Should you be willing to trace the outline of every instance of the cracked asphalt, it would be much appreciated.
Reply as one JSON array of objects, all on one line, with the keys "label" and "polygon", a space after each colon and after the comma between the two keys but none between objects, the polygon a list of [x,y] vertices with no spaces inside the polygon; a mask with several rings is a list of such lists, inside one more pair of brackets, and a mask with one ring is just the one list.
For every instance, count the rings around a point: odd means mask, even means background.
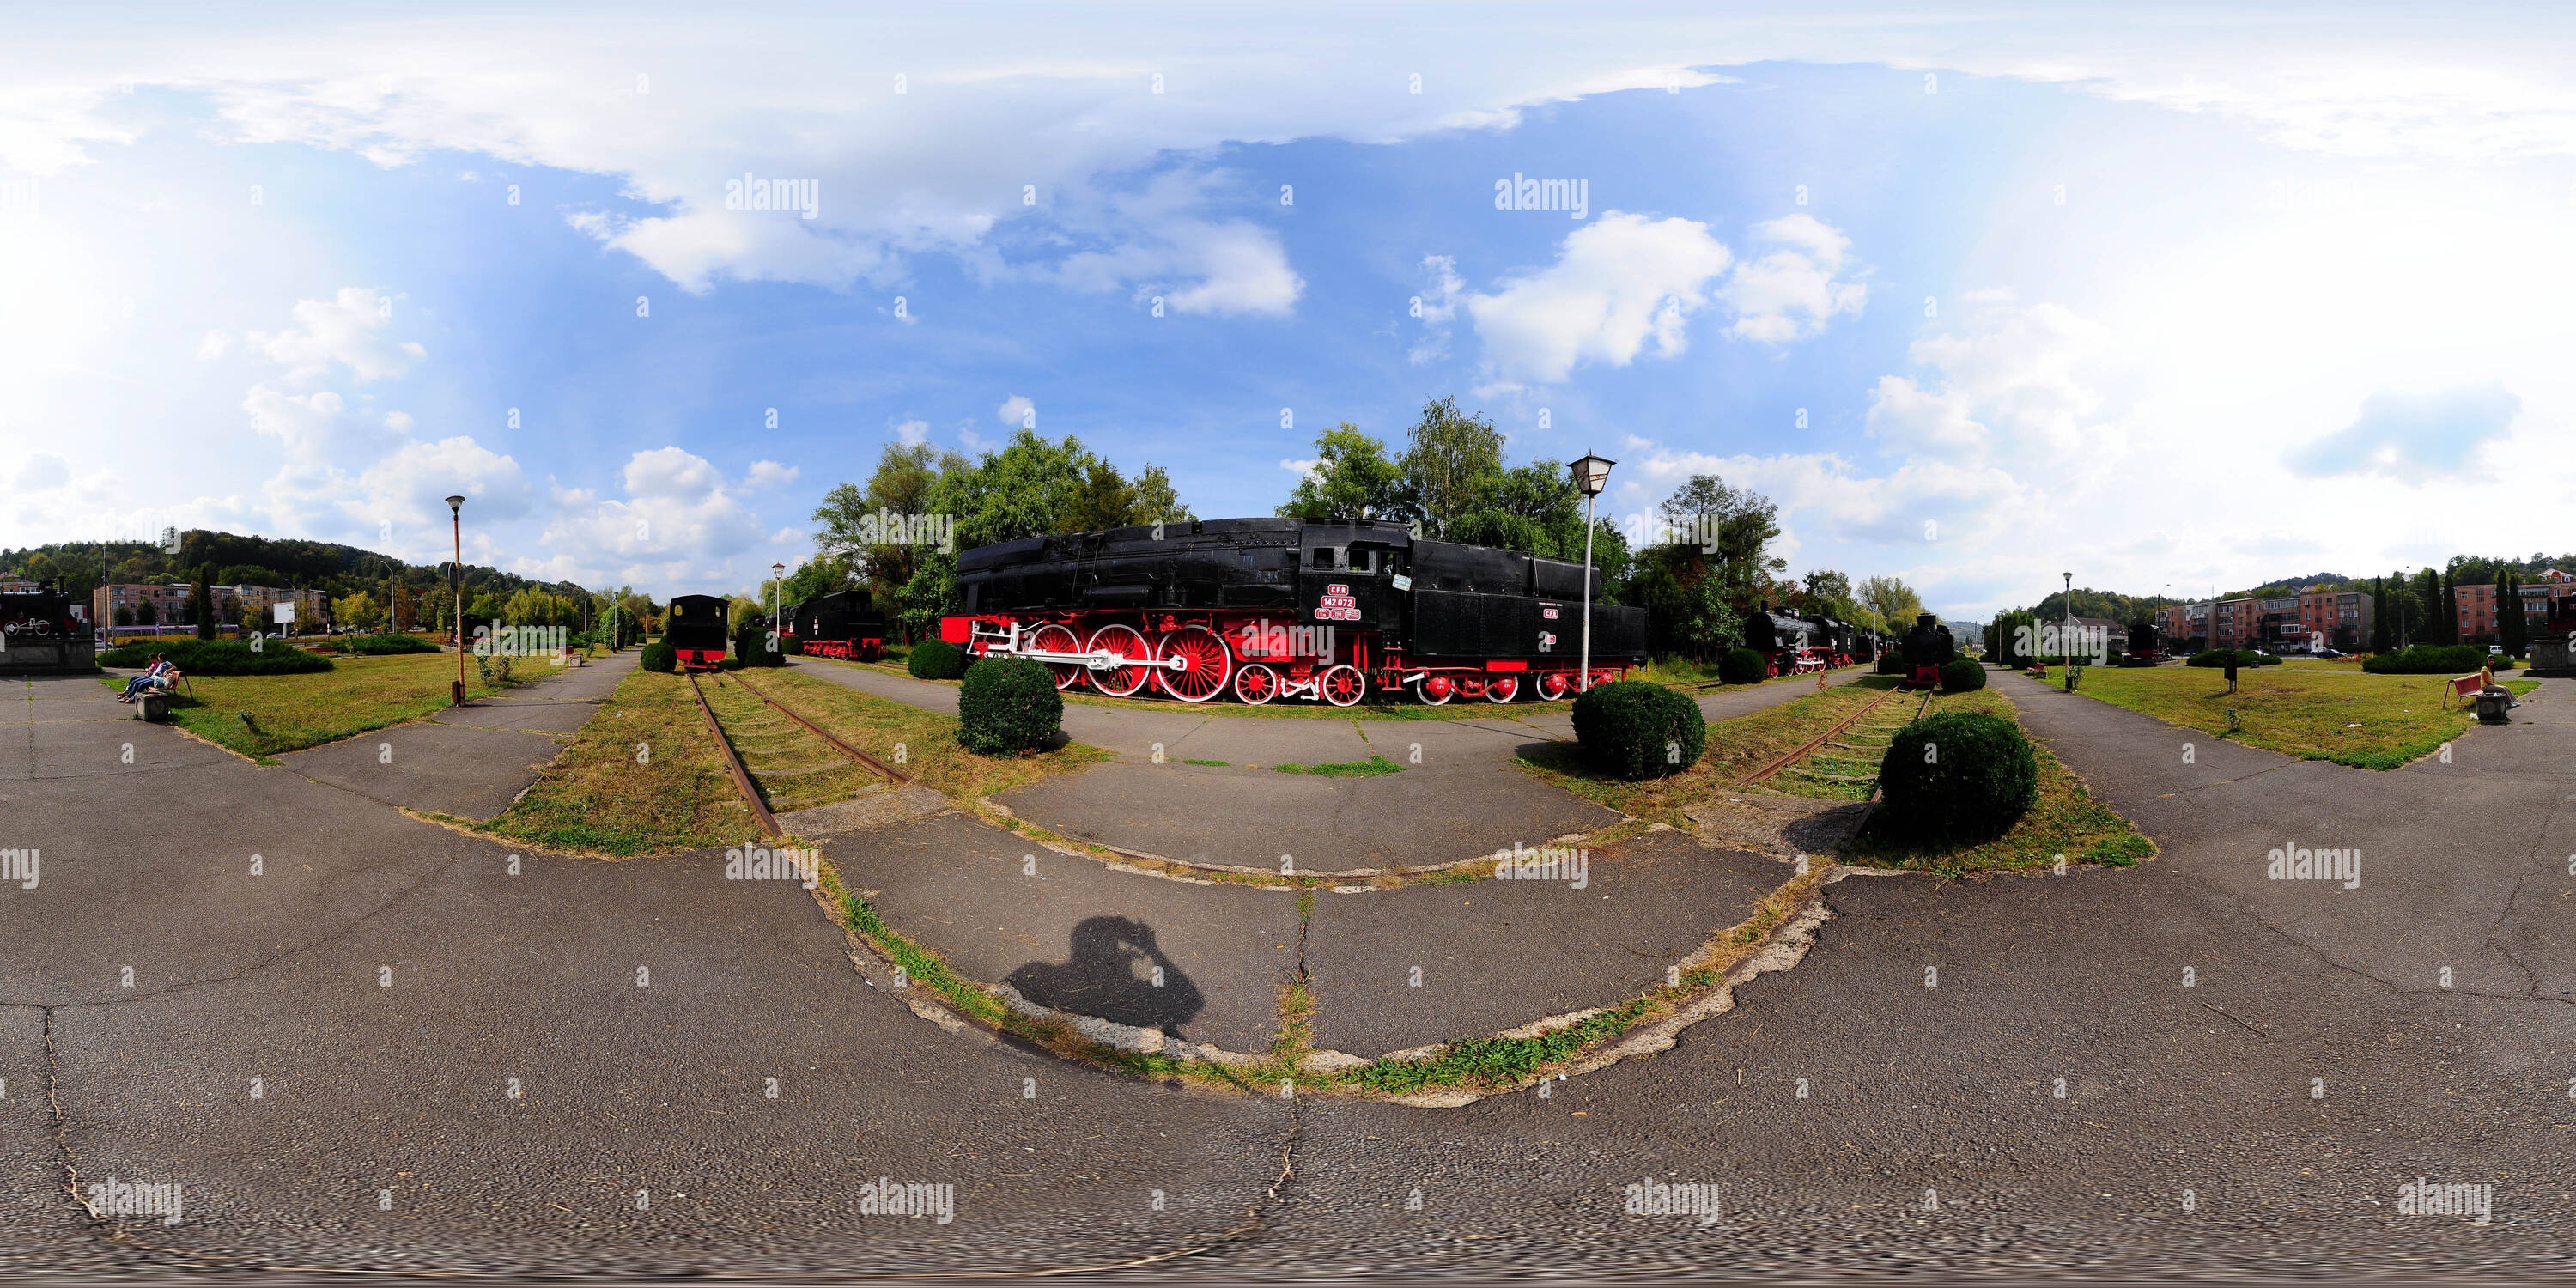
[{"label": "cracked asphalt", "polygon": [[[131,722],[94,681],[12,681],[0,690],[0,844],[41,850],[41,881],[0,886],[0,1275],[332,1279],[349,1272],[640,1277],[704,1272],[798,1278],[1069,1269],[1137,1276],[1885,1277],[2561,1278],[2576,1230],[2576,1015],[2571,1015],[2576,701],[2550,680],[2507,728],[2474,730],[2441,762],[2381,773],[2290,761],[1999,676],[2051,749],[2165,848],[2140,868],[1967,881],[1852,876],[1826,888],[1833,916],[1802,964],[1740,987],[1734,1011],[1686,1030],[1672,1051],[1456,1110],[1186,1092],[1108,1076],[925,1022],[850,967],[841,935],[795,884],[724,881],[720,854],[612,863],[533,856],[403,816],[379,800]],[[2362,850],[2361,884],[2268,881],[2265,852],[2285,844]],[[2492,1220],[2398,1215],[2399,1186],[2415,1180],[2491,1185]],[[180,1184],[185,1214],[92,1213],[66,1184]],[[1629,1213],[1629,1185],[1715,1183],[1715,1217]],[[946,1187],[948,1217],[877,1214],[878,1182]],[[1545,971],[1547,960],[1504,959],[1492,971]]]}]

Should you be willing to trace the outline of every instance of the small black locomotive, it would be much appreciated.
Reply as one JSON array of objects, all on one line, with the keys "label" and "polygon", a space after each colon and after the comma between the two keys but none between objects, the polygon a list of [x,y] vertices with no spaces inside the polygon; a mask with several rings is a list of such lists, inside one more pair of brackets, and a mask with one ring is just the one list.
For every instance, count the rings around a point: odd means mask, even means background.
[{"label": "small black locomotive", "polygon": [[727,627],[728,601],[721,597],[698,595],[675,596],[668,604],[665,615],[663,640],[676,650],[680,668],[687,671],[711,671],[719,668],[728,650]]},{"label": "small black locomotive", "polygon": [[790,624],[786,633],[799,639],[804,654],[871,662],[880,657],[890,636],[888,624],[875,610],[871,594],[862,588],[824,593],[788,607],[783,618]]}]

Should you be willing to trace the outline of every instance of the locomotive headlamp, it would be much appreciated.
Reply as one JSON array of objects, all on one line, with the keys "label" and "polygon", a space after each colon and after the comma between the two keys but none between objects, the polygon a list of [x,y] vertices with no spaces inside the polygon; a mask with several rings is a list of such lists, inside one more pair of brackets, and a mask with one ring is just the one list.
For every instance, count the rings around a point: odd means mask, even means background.
[{"label": "locomotive headlamp", "polygon": [[1584,496],[1596,497],[1605,489],[1608,476],[1615,461],[1588,454],[1570,463],[1569,468],[1574,483]]}]

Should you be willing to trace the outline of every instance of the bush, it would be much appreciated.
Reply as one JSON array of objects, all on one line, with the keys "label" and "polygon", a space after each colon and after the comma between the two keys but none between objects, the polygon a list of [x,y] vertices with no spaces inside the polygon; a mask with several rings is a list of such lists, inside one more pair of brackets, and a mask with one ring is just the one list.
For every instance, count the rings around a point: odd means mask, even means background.
[{"label": "bush", "polygon": [[1903,675],[1907,673],[1902,648],[1895,645],[1891,645],[1878,652],[1875,667],[1875,674],[1884,675]]},{"label": "bush", "polygon": [[335,641],[335,646],[344,653],[369,656],[432,653],[440,652],[440,647],[436,642],[407,634],[380,634],[375,635],[344,637]]},{"label": "bush", "polygon": [[2283,661],[2280,657],[2261,654],[2257,650],[2243,649],[2232,650],[2214,649],[2195,654],[2187,663],[2192,667],[2223,668],[2232,653],[2240,669],[2268,665],[2279,665]]},{"label": "bush", "polygon": [[966,669],[966,659],[961,649],[945,640],[933,637],[915,646],[907,660],[908,673],[915,678],[934,680],[958,678]]},{"label": "bush", "polygon": [[2036,755],[2028,739],[2014,722],[1988,713],[1949,712],[1917,720],[1900,730],[1884,755],[1880,772],[1885,825],[1901,837],[1922,841],[1986,838],[2004,833],[2038,800]]},{"label": "bush", "polygon": [[803,656],[803,647],[801,639],[790,634],[781,633],[777,639],[778,651],[782,656]]},{"label": "bush", "polygon": [[334,669],[331,660],[281,642],[264,642],[258,650],[239,640],[206,640],[184,637],[170,637],[154,640],[139,640],[110,650],[95,659],[101,667],[146,667],[154,653],[166,653],[180,672],[202,676],[251,676],[324,672]]},{"label": "bush", "polygon": [[638,664],[646,671],[665,673],[674,673],[677,669],[677,649],[664,640],[658,638],[644,645]]},{"label": "bush", "polygon": [[772,649],[770,642],[770,619],[763,616],[748,618],[736,626],[732,641],[731,658],[736,668],[780,667],[785,665],[784,655]]},{"label": "bush", "polygon": [[1749,648],[1735,648],[1724,654],[1719,662],[1719,675],[1722,682],[1728,684],[1747,684],[1759,682],[1769,677],[1769,659],[1763,654]]},{"label": "bush", "polygon": [[1679,691],[1645,681],[1625,680],[1594,687],[1575,701],[1573,719],[1577,741],[1600,772],[1636,781],[1676,773],[1698,762],[1705,748],[1706,724],[1695,702]]},{"label": "bush", "polygon": [[1980,662],[1966,658],[1958,658],[1940,667],[1940,685],[1943,690],[1955,693],[1964,693],[1985,687],[1987,680],[1985,669]]},{"label": "bush", "polygon": [[978,660],[965,671],[960,694],[958,741],[969,750],[984,755],[1014,755],[1042,749],[1051,741],[1062,719],[1063,701],[1048,667],[1029,659],[996,657]]},{"label": "bush", "polygon": [[2364,659],[2363,667],[2366,672],[2380,674],[2443,674],[2458,675],[2478,670],[2487,665],[2489,656],[2481,645],[2415,645],[2390,652],[2370,655]]}]

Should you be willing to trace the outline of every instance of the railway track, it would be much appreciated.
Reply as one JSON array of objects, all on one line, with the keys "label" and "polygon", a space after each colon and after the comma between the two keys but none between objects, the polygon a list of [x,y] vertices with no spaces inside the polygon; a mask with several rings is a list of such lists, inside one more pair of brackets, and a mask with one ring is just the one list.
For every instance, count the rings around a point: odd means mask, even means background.
[{"label": "railway track", "polygon": [[1902,710],[1902,699],[1915,696],[1905,688],[1890,688],[1875,700],[1823,732],[1739,780],[1734,786],[1742,788],[1768,783],[1785,794],[1856,800],[1875,799],[1880,761],[1895,732],[1927,711],[1934,692],[1924,689],[1914,712],[1890,724],[1880,718]]},{"label": "railway track", "polygon": [[912,783],[912,777],[856,748],[769,696],[738,673],[715,677],[716,694],[711,698],[698,673],[689,678],[714,742],[737,789],[767,837],[783,835],[774,813],[839,802]]}]

